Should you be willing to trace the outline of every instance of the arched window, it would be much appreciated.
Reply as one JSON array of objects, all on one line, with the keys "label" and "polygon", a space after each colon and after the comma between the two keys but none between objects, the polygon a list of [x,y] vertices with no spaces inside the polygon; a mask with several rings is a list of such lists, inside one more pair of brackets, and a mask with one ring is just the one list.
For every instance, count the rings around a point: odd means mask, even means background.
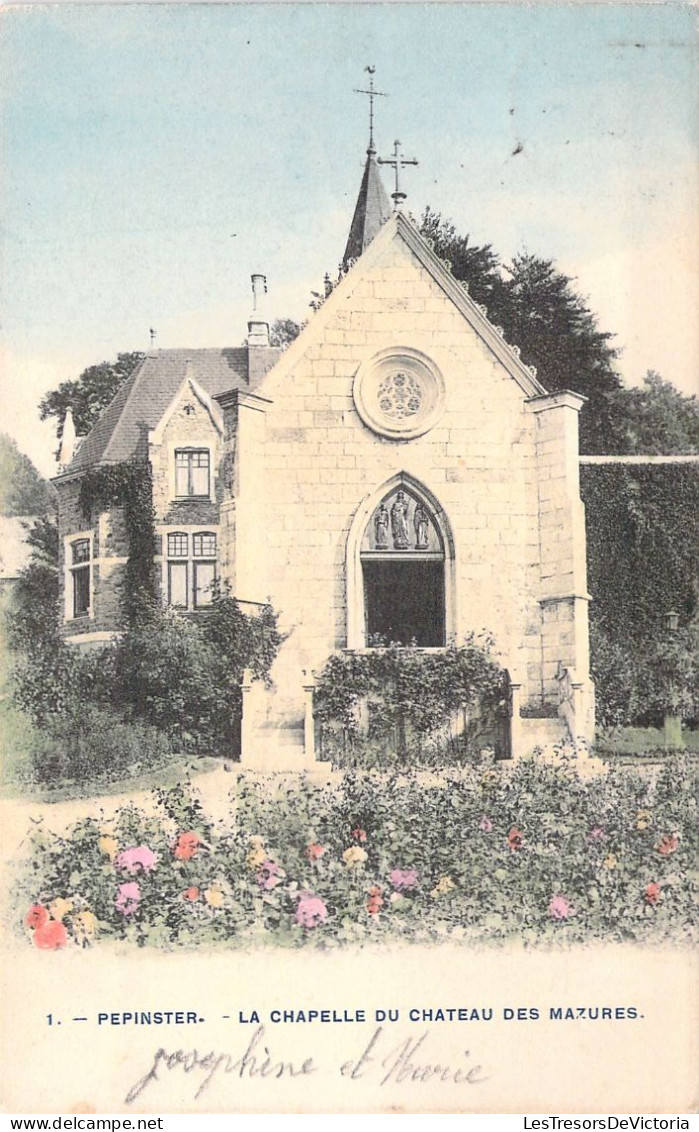
[{"label": "arched window", "polygon": [[359,575],[355,591],[362,604],[362,623],[359,634],[365,646],[388,645],[392,642],[423,647],[445,647],[447,634],[447,587],[446,570],[448,550],[436,508],[404,479],[400,477],[371,510],[364,524],[359,550]]}]

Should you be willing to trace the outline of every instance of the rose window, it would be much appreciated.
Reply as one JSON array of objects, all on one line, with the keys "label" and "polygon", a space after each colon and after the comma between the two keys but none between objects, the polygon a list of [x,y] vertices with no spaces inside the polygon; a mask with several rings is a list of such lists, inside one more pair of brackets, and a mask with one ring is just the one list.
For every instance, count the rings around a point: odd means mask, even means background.
[{"label": "rose window", "polygon": [[388,375],[378,387],[378,399],[379,407],[388,419],[399,421],[417,414],[421,407],[423,396],[421,384],[412,374],[401,371]]},{"label": "rose window", "polygon": [[366,426],[379,435],[394,440],[409,440],[423,435],[437,423],[443,411],[445,403],[445,388],[442,376],[434,361],[411,346],[386,349],[366,359],[358,368],[353,385],[353,397],[358,414]]}]

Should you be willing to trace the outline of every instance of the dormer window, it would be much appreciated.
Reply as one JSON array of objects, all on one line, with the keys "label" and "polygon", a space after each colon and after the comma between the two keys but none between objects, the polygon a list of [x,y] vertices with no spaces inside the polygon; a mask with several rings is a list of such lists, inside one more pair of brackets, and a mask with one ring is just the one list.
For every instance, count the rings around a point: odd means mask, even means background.
[{"label": "dormer window", "polygon": [[175,454],[175,494],[178,499],[195,498],[210,498],[210,454],[209,449],[190,449],[176,449]]}]

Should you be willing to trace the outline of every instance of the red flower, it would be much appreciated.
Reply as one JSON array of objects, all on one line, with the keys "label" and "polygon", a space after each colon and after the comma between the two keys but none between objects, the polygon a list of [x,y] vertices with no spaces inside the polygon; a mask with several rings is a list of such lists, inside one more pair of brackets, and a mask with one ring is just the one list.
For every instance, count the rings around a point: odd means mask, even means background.
[{"label": "red flower", "polygon": [[380,886],[373,886],[369,891],[369,893],[366,906],[369,914],[374,915],[378,914],[383,906],[384,902],[382,894],[382,890]]},{"label": "red flower", "polygon": [[198,887],[192,886],[183,891],[182,898],[188,901],[194,902],[198,900],[200,895],[200,891]]},{"label": "red flower", "polygon": [[644,896],[647,903],[652,906],[656,905],[660,899],[661,895],[661,889],[659,884],[655,882],[650,882],[646,888]]},{"label": "red flower", "polygon": [[361,827],[357,827],[351,831],[352,838],[358,842],[365,842],[367,839],[367,834],[365,830]]},{"label": "red flower", "polygon": [[190,860],[195,856],[201,843],[200,837],[195,832],[188,832],[179,834],[174,851],[175,858],[182,860]]},{"label": "red flower", "polygon": [[305,854],[308,860],[312,862],[318,860],[326,851],[324,847],[318,843],[311,843],[306,847]]},{"label": "red flower", "polygon": [[35,929],[33,939],[36,946],[41,949],[57,949],[66,945],[68,936],[66,928],[62,922],[55,920],[48,920]]},{"label": "red flower", "polygon": [[42,927],[49,919],[49,914],[47,909],[43,906],[39,904],[31,906],[25,918],[25,925],[30,928],[35,929]]},{"label": "red flower", "polygon": [[679,845],[679,837],[675,834],[664,836],[656,847],[657,852],[661,855],[666,856],[675,852]]},{"label": "red flower", "polygon": [[516,851],[522,849],[523,845],[523,835],[517,828],[513,827],[509,832],[507,836],[507,843],[511,851]]}]

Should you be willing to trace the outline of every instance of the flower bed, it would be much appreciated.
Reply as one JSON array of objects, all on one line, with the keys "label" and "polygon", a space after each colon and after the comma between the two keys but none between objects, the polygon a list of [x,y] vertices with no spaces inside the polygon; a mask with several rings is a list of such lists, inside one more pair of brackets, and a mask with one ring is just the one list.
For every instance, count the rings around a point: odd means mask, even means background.
[{"label": "flower bed", "polygon": [[583,780],[571,765],[552,766],[529,759],[505,770],[489,766],[439,774],[347,774],[339,785],[318,786],[301,779],[262,783],[240,778],[232,793],[230,821],[213,825],[187,788],[158,792],[155,814],[124,807],[108,826],[88,818],[60,837],[35,832],[32,855],[20,884],[21,920],[29,943],[44,950],[118,939],[158,946],[338,945],[400,938],[413,941],[522,939],[525,943],[591,940],[689,940],[692,936],[693,885],[691,871],[697,848],[695,792],[686,760],[666,765],[654,781],[626,770]]}]

